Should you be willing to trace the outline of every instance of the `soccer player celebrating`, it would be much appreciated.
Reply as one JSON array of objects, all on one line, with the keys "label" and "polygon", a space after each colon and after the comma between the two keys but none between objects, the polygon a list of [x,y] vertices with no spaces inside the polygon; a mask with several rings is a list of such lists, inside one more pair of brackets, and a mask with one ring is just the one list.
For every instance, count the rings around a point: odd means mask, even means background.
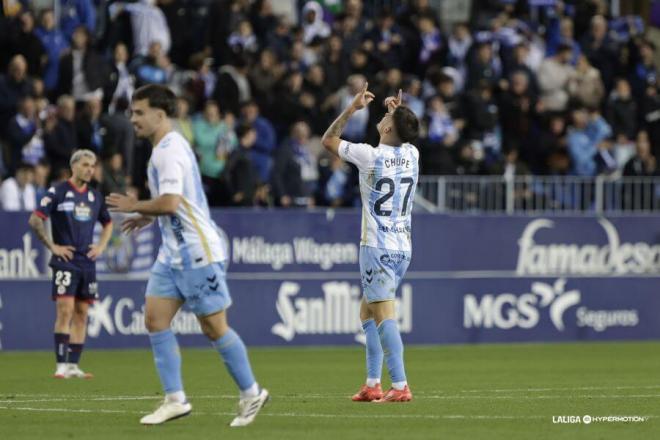
[{"label": "soccer player celebrating", "polygon": [[[362,205],[361,245],[359,259],[363,292],[360,314],[363,328],[366,334],[367,380],[358,393],[353,396],[353,401],[402,402],[411,401],[412,395],[406,380],[403,357],[403,346],[395,315],[395,292],[409,265],[411,257],[411,211],[418,178],[418,166],[419,152],[411,143],[418,137],[419,123],[413,112],[401,104],[401,90],[398,97],[389,97],[385,101],[388,111],[377,126],[380,139],[378,147],[374,148],[367,144],[356,144],[340,139],[344,127],[354,112],[366,107],[376,97],[364,85],[364,89],[356,95],[351,105],[341,113],[324,134],[322,141],[325,148],[341,158],[356,165],[359,170],[359,182]],[[384,353],[393,387],[385,394],[381,391],[380,378]]]},{"label": "soccer player celebrating", "polygon": [[175,114],[176,96],[165,86],[147,85],[135,91],[132,98],[132,121],[138,137],[147,139],[154,145],[148,168],[148,179],[152,200],[139,201],[132,197],[118,194],[110,194],[106,199],[112,211],[140,214],[122,222],[122,230],[127,233],[145,226],[157,216],[162,238],[162,244],[147,285],[145,319],[152,347],[156,367],[166,396],[161,406],[154,412],[143,417],[140,422],[147,425],[161,424],[169,420],[189,414],[192,408],[184,392],[181,375],[181,360],[177,340],[170,327],[172,319],[184,303],[198,318],[202,329],[222,358],[231,376],[240,390],[239,411],[229,426],[235,427],[249,425],[269,398],[267,390],[259,387],[253,375],[246,348],[239,335],[228,326],[226,312],[232,301],[227,287],[225,270],[227,257],[225,239],[211,218],[195,156],[188,142],[172,128],[171,117]]},{"label": "soccer player celebrating", "polygon": [[[56,301],[56,318],[54,332],[56,363],[55,378],[92,378],[91,374],[83,372],[78,365],[84,345],[89,304],[98,299],[95,260],[104,252],[112,234],[112,222],[103,198],[99,191],[88,186],[92,178],[97,160],[95,154],[89,150],[77,150],[70,159],[72,178],[49,189],[29,219],[29,224],[38,238],[53,253],[50,263],[53,273],[52,300]],[[94,226],[98,220],[103,226],[99,244],[93,244]],[[46,231],[45,220],[51,217],[52,242]]]}]

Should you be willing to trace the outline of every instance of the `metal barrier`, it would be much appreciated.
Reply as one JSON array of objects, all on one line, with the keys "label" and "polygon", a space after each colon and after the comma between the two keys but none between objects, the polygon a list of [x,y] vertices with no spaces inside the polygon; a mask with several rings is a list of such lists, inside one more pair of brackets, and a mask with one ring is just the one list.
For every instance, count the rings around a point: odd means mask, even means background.
[{"label": "metal barrier", "polygon": [[650,177],[601,177],[589,178],[570,176],[518,176],[514,177],[496,176],[420,176],[417,194],[425,200],[424,207],[426,211],[469,214],[497,213],[534,215],[541,214],[572,215],[615,214],[619,215],[632,214],[660,214],[660,178]]}]

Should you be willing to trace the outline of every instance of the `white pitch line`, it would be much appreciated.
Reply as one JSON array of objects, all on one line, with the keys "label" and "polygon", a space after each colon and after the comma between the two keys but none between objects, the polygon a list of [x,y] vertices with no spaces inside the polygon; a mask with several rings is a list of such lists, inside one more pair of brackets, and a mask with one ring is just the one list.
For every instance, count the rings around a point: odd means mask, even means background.
[{"label": "white pitch line", "polygon": [[[536,392],[559,391],[586,390],[614,390],[637,389],[660,389],[660,385],[641,385],[639,386],[630,386],[600,387],[596,386],[580,387],[549,388],[526,388],[504,389],[481,389],[459,390],[456,392],[467,393],[472,393],[491,392],[495,393],[504,392]],[[418,394],[422,394],[425,392],[418,392]]]},{"label": "white pitch line", "polygon": [[[660,398],[660,394],[591,394],[569,395],[533,395],[529,396],[519,395],[442,395],[444,394],[432,395],[427,394],[415,396],[416,400],[424,400],[428,399],[439,400],[558,400],[565,399],[569,400],[574,399],[619,399],[642,398],[655,399]],[[83,401],[87,402],[120,401],[161,400],[163,397],[155,396],[116,396],[96,397],[70,396],[66,397],[39,399],[20,399],[0,400],[0,404],[48,403],[61,402],[68,402],[72,400]],[[345,395],[276,395],[275,398],[284,400],[317,399],[348,399],[350,395]],[[238,397],[234,395],[211,395],[207,396],[188,396],[191,400],[214,399],[229,399],[234,400]]]},{"label": "white pitch line", "polygon": [[[298,413],[288,412],[286,413],[261,413],[259,417],[291,417],[302,418],[306,417],[319,418],[339,418],[372,419],[376,418],[385,419],[437,419],[435,420],[448,419],[503,420],[536,419],[551,418],[551,416],[542,416],[536,415],[524,416],[502,415],[480,415],[458,414],[444,414],[440,415],[428,414],[393,414],[389,415],[383,414],[333,414],[311,413]],[[57,412],[74,413],[97,414],[107,413],[112,414],[128,414],[141,415],[145,412],[138,411],[116,410],[107,410],[101,409],[97,410],[85,409],[49,408],[17,407],[8,407],[0,406],[0,410],[24,411],[29,412]],[[203,412],[193,411],[190,415],[197,416],[235,416],[234,412]]]}]

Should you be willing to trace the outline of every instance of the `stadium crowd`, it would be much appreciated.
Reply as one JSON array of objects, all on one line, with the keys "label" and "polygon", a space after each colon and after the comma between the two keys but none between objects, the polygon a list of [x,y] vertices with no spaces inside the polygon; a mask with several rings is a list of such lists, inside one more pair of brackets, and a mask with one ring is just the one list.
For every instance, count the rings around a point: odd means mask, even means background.
[{"label": "stadium crowd", "polygon": [[[194,147],[211,206],[354,206],[359,200],[356,169],[322,152],[319,137],[366,81],[379,100],[403,90],[404,101],[424,123],[419,142],[422,175],[660,175],[655,159],[660,155],[660,100],[654,44],[645,38],[645,25],[639,17],[613,17],[603,0],[545,2],[553,5],[533,7],[525,0],[487,0],[475,2],[469,21],[443,29],[438,11],[425,0],[396,2],[351,0],[290,1],[298,21],[274,13],[273,0],[142,0],[135,2],[84,0],[55,0],[56,9],[38,8],[29,1],[4,0],[0,16],[0,142],[2,146],[0,204],[3,210],[31,210],[51,182],[67,178],[69,157],[76,148],[91,148],[102,159],[95,178],[103,193],[132,191],[144,195],[146,166],[151,147],[134,138],[128,106],[132,92],[142,84],[167,84],[179,96],[176,127]],[[379,143],[375,125],[386,109],[378,102],[356,113],[345,128],[344,137],[355,142]]]}]

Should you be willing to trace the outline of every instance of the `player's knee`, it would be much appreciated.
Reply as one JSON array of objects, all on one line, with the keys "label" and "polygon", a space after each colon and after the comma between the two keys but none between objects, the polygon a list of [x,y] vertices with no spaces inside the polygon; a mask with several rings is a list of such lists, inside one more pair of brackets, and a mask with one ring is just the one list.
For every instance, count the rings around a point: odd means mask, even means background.
[{"label": "player's knee", "polygon": [[200,326],[204,335],[211,341],[215,341],[222,337],[226,333],[227,329],[220,325],[214,325],[210,323],[200,319]]},{"label": "player's knee", "polygon": [[159,317],[153,313],[146,313],[145,318],[145,325],[148,331],[151,333],[157,332],[165,330],[169,327],[169,322]]}]

